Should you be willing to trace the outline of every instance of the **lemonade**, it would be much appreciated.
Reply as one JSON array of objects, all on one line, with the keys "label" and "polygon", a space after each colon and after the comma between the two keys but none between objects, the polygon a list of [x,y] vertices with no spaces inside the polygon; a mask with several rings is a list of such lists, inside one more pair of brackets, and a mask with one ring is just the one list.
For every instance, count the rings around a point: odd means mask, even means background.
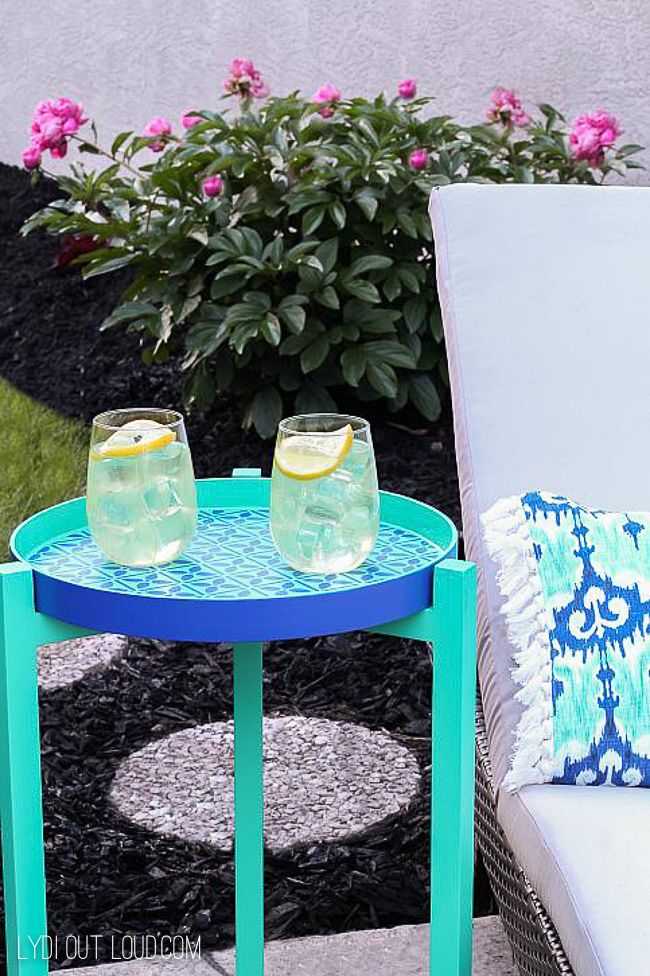
[{"label": "lemonade", "polygon": [[379,502],[376,469],[368,425],[365,421],[328,415],[315,415],[284,420],[280,427],[273,468],[271,495],[271,531],[277,549],[288,564],[298,570],[315,573],[341,573],[358,567],[372,550],[379,530]]},{"label": "lemonade", "polygon": [[[147,417],[137,417],[118,426],[108,426],[97,440],[94,426],[93,443],[89,456],[87,494],[87,516],[94,539],[108,558],[122,565],[141,567],[166,563],[180,555],[190,542],[195,530],[197,515],[195,482],[191,455],[182,430],[182,418],[164,425],[150,418],[155,412],[149,411]],[[113,430],[107,438],[105,430]]]}]

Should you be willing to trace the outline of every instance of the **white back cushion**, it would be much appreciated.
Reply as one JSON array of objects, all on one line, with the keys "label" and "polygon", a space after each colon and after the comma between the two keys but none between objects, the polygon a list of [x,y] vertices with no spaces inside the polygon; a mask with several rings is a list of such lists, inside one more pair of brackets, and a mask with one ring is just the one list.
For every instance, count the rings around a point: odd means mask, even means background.
[{"label": "white back cushion", "polygon": [[433,191],[431,202],[438,276],[450,369],[466,552],[479,565],[479,669],[496,783],[500,785],[507,766],[519,713],[509,672],[511,662],[492,565],[483,547],[478,518],[497,498],[531,488],[553,490],[590,505],[614,509],[650,510],[650,188],[462,184]]}]

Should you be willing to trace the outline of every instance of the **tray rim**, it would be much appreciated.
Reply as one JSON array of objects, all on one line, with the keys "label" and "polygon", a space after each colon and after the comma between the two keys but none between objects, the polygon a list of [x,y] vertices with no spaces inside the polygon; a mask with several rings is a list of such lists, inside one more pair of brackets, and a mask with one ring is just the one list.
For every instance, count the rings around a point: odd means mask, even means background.
[{"label": "tray rim", "polygon": [[[84,585],[53,575],[29,562],[32,551],[87,525],[84,496],[57,504],[32,515],[13,531],[9,545],[15,558],[33,568],[36,609],[53,617],[92,630],[127,633],[131,636],[188,640],[227,641],[287,639],[347,631],[385,624],[433,605],[433,569],[443,559],[457,554],[458,533],[451,519],[434,507],[399,493],[380,491],[383,523],[408,529],[433,543],[439,551],[433,561],[425,566],[393,578],[339,590],[263,598],[173,597],[143,593],[129,594]],[[256,476],[197,479],[200,508],[267,508],[271,479]],[[46,534],[42,530],[53,522],[58,531]]]},{"label": "tray rim", "polygon": [[[10,550],[15,559],[31,565],[29,555],[20,551],[21,535],[29,536],[30,532],[49,517],[81,509],[82,519],[81,524],[69,525],[54,535],[42,536],[38,542],[29,546],[29,554],[37,547],[56,540],[66,533],[88,525],[85,513],[86,495],[81,495],[42,509],[25,519],[11,533],[9,544]],[[400,522],[396,523],[390,518],[381,519],[389,524],[407,528],[428,539],[441,549],[441,554],[437,562],[451,554],[458,544],[458,531],[452,520],[440,510],[426,503],[402,494],[385,490],[379,490],[382,507],[390,506],[393,500],[422,517],[433,518],[450,533],[446,546],[434,539],[419,526],[405,526]],[[265,477],[216,477],[196,480],[200,508],[218,507],[214,504],[201,504],[203,497],[212,490],[235,487],[247,494],[261,496],[256,500],[242,499],[237,504],[220,499],[220,505],[229,508],[244,508],[248,507],[269,508],[268,503],[264,503],[272,479]],[[43,575],[51,575],[46,572],[33,568]]]}]

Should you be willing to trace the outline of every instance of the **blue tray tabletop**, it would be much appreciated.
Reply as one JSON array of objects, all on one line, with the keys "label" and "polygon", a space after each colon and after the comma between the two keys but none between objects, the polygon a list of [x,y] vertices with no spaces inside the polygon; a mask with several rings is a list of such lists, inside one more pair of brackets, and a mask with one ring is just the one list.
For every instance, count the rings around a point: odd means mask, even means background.
[{"label": "blue tray tabletop", "polygon": [[36,606],[43,613],[88,629],[170,639],[226,641],[267,640],[333,633],[386,623],[431,605],[433,565],[456,550],[456,534],[452,524],[436,510],[412,500],[382,492],[382,520],[377,544],[363,565],[353,572],[325,575],[300,573],[287,566],[275,550],[269,529],[268,478],[214,479],[197,482],[200,509],[197,532],[190,546],[180,558],[160,567],[134,568],[120,566],[107,560],[94,542],[86,522],[84,499],[78,499],[34,515],[15,532],[11,542],[15,554],[34,569]]}]

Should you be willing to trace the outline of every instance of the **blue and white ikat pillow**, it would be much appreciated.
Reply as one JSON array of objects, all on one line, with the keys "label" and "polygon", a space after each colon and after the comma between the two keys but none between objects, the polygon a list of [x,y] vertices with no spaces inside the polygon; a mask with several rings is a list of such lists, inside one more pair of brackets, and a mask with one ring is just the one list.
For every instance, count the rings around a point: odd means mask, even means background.
[{"label": "blue and white ikat pillow", "polygon": [[505,786],[510,792],[531,783],[633,786],[650,787],[650,513],[607,512],[587,509],[559,495],[533,491],[501,500],[482,517],[486,545],[498,568],[497,581],[505,600],[502,610],[515,651],[513,673],[523,711],[516,733],[516,744]]}]

